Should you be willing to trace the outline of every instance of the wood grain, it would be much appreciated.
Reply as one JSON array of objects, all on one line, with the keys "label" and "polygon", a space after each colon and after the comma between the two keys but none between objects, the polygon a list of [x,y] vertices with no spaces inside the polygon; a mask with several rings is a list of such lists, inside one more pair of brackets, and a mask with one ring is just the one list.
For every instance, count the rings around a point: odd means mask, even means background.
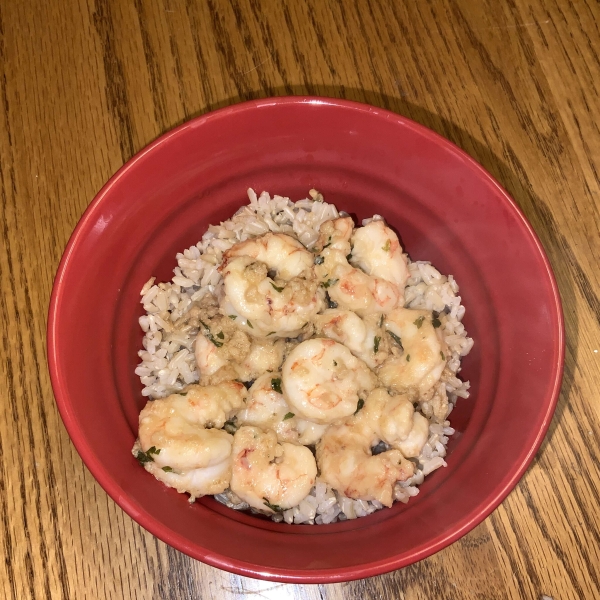
[{"label": "wood grain", "polygon": [[[285,600],[533,598],[547,595],[557,600],[600,597],[600,394],[600,124],[600,5],[593,0],[354,0],[230,0],[73,0],[63,3],[0,0],[0,559],[1,598],[111,599],[230,599],[246,597]],[[129,157],[163,132],[196,115],[243,100],[281,94],[318,94],[367,102],[406,115],[451,139],[487,168],[512,194],[539,234],[555,270],[564,303],[567,334],[567,359],[560,403],[548,435],[531,468],[508,499],[484,523],[451,547],[413,566],[386,575],[345,584],[310,586],[274,584],[235,576],[198,563],[156,540],[125,515],[92,479],[71,444],[55,407],[46,364],[45,324],[54,273],[71,231],[97,190]]]}]

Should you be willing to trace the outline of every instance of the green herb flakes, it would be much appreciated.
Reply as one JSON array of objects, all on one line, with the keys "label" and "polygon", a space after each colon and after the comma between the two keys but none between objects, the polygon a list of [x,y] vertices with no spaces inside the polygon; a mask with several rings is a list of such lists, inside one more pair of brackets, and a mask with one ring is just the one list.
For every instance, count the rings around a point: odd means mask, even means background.
[{"label": "green herb flakes", "polygon": [[389,239],[388,239],[385,244],[382,248],[383,251],[388,252],[390,251],[391,247],[391,243]]},{"label": "green herb flakes", "polygon": [[357,408],[354,414],[356,415],[364,406],[365,401],[363,399],[359,399],[357,403]]},{"label": "green herb flakes", "polygon": [[253,328],[253,326],[251,322],[249,321],[251,320],[247,320],[247,323],[248,327]]},{"label": "green herb flakes", "polygon": [[440,353],[442,360],[444,360],[445,362],[446,358],[444,354],[443,351],[440,351]]},{"label": "green herb flakes", "polygon": [[142,452],[144,451],[140,451],[136,454],[136,458],[141,465],[143,465],[149,462],[153,462],[153,458],[146,453]]},{"label": "green herb flakes", "polygon": [[289,412],[283,417],[283,421],[293,418],[295,415],[294,413],[290,412]]},{"label": "green herb flakes", "polygon": [[438,328],[441,326],[441,322],[438,317],[434,317],[432,320],[432,324],[434,328]]},{"label": "green herb flakes", "polygon": [[238,427],[235,422],[235,420],[229,420],[225,422],[223,429],[228,433],[232,435],[237,431]]},{"label": "green herb flakes", "polygon": [[218,340],[210,333],[204,333],[205,337],[211,341],[216,347],[222,347],[223,345],[223,343]]},{"label": "green herb flakes", "polygon": [[335,366],[339,365],[338,364],[334,359],[333,364]]},{"label": "green herb flakes", "polygon": [[410,354],[407,354],[406,357],[406,361],[409,362],[410,362]]},{"label": "green herb flakes", "polygon": [[173,472],[173,468],[169,466],[166,466],[161,469],[165,472]]},{"label": "green herb flakes", "polygon": [[270,503],[267,499],[263,497],[263,499],[265,506],[273,511],[278,513],[283,512],[283,510],[280,506],[273,504]]},{"label": "green herb flakes", "polygon": [[414,326],[415,324],[417,328],[420,329],[425,319],[425,317],[423,316],[419,316],[414,322]]},{"label": "green herb flakes", "polygon": [[270,282],[272,287],[278,292],[281,293],[283,291],[284,287],[280,287],[276,286],[273,282]]},{"label": "green herb flakes", "polygon": [[327,289],[328,288],[336,284],[339,280],[340,279],[330,279],[323,283],[322,282],[322,286]]},{"label": "green herb flakes", "polygon": [[184,396],[187,396],[188,392],[177,392],[178,395],[186,397]]},{"label": "green herb flakes", "polygon": [[379,321],[379,327],[382,327],[384,322],[385,316],[386,315],[382,314]]},{"label": "green herb flakes", "polygon": [[152,455],[159,455],[161,450],[156,448],[157,447],[153,446],[146,451],[148,452],[139,451],[136,455],[137,460],[143,465],[149,462],[153,462],[153,458]]},{"label": "green herb flakes", "polygon": [[280,394],[282,394],[281,382],[281,378],[275,378],[271,380],[271,388],[275,391]]},{"label": "green herb flakes", "polygon": [[223,338],[224,340],[224,336],[223,332],[219,332],[217,335],[218,338],[222,340]]},{"label": "green herb flakes", "polygon": [[377,336],[375,336],[374,341],[374,353],[377,353],[379,349],[379,345],[381,340],[381,337]]},{"label": "green herb flakes", "polygon": [[237,317],[237,315],[228,315],[230,319],[235,320]]},{"label": "green herb flakes", "polygon": [[403,349],[401,338],[393,332],[391,331],[387,331],[387,332],[392,338],[397,345],[402,349]]}]

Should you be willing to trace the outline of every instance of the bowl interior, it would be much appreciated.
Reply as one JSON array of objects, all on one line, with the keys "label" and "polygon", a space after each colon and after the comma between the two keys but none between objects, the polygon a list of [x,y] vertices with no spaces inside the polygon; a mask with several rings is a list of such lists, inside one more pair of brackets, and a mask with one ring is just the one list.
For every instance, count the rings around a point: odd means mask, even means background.
[{"label": "bowl interior", "polygon": [[[56,398],[70,436],[90,470],[115,501],[144,527],[173,546],[204,562],[245,575],[288,581],[333,581],[369,576],[409,564],[451,543],[486,517],[516,483],[542,440],[553,411],[560,382],[562,359],[562,317],[555,283],[539,242],[515,205],[485,171],[446,140],[400,116],[362,105],[334,100],[292,98],[246,103],[198,118],[169,133],[135,157],[105,186],[80,222],[68,246],[55,283],[49,323],[49,357]],[[137,433],[137,416],[145,402],[134,370],[143,335],[136,322],[142,314],[139,291],[150,276],[169,281],[175,266],[175,254],[199,240],[208,225],[229,218],[246,200],[247,187],[300,199],[313,187],[358,220],[381,213],[398,232],[412,260],[429,260],[443,273],[455,275],[467,310],[464,323],[476,346],[463,363],[462,378],[471,380],[471,398],[460,401],[449,419],[457,430],[449,445],[448,467],[428,476],[416,499],[362,519],[325,526],[287,526],[229,510],[207,497],[190,506],[186,497],[162,486],[140,468],[130,451]]]}]

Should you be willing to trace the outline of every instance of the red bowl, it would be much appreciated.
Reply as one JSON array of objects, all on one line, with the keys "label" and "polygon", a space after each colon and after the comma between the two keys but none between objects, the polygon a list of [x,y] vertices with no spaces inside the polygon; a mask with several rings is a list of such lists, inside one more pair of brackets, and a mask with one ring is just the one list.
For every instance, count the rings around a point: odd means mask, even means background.
[{"label": "red bowl", "polygon": [[[564,356],[563,320],[557,286],[540,242],[514,201],[486,171],[456,146],[424,127],[394,113],[353,102],[322,98],[288,97],[247,102],[199,117],[164,135],[130,160],[102,189],[82,217],[67,246],[55,280],[48,323],[48,354],[53,387],[62,419],[82,459],[105,490],[133,519],[165,542],[198,560],[242,575],[287,582],[335,582],[372,576],[411,564],[449,545],[481,522],[511,491],[530,463],[549,426],[559,392]],[[363,218],[379,212],[397,229],[411,258],[431,261],[441,272],[456,276],[467,311],[463,322],[476,345],[464,362],[462,376],[472,382],[470,399],[460,400],[450,419],[457,430],[449,445],[448,466],[429,476],[415,499],[360,519],[324,526],[288,526],[233,511],[206,497],[189,506],[187,497],[161,485],[144,471],[130,453],[136,435],[138,414],[145,402],[134,370],[142,338],[136,319],[142,314],[139,291],[152,274],[169,281],[177,252],[197,242],[209,224],[228,218],[245,201],[247,187],[300,199],[314,186],[340,208]]]}]

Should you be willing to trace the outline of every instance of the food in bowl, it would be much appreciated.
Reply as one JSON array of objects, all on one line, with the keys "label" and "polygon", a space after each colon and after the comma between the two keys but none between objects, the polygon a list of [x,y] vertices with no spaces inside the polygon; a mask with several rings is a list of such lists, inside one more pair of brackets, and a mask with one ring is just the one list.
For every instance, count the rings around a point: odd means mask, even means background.
[{"label": "food in bowl", "polygon": [[445,465],[446,445],[454,431],[447,418],[458,398],[468,398],[469,383],[459,380],[460,361],[474,346],[461,322],[464,312],[454,277],[441,275],[430,263],[409,260],[394,232],[378,214],[356,227],[351,217],[325,201],[316,190],[299,202],[249,190],[250,203],[221,225],[211,225],[198,244],[178,254],[172,282],[156,284],[152,277],[142,289],[144,349],[139,352],[142,362],[136,369],[149,400],[139,416],[139,436],[132,451],[146,469],[163,483],[195,498],[208,494],[232,508],[262,513],[279,522],[321,524],[364,516],[416,495],[425,476]]}]

